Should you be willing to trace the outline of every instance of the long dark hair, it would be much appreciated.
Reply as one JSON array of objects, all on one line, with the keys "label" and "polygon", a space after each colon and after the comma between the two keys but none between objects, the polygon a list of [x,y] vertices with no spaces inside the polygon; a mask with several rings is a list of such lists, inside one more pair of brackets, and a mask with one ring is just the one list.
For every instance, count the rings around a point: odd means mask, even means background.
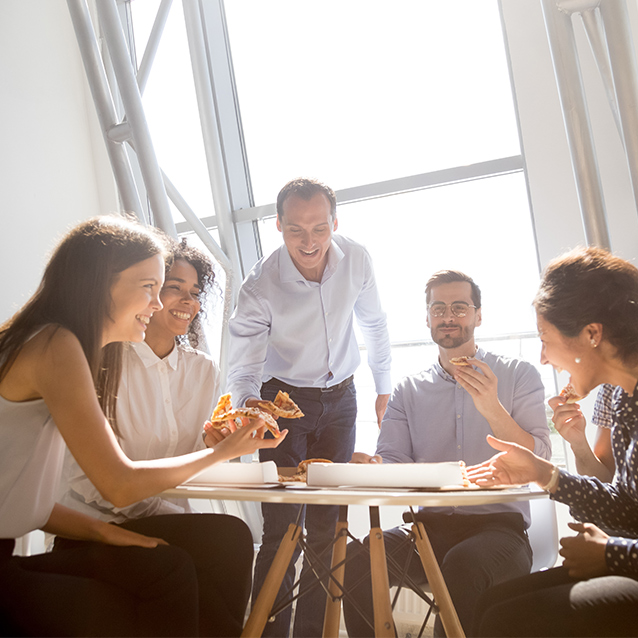
[{"label": "long dark hair", "polygon": [[544,272],[540,286],[533,302],[536,312],[553,325],[566,337],[577,337],[584,327],[591,323],[603,324],[603,336],[615,349],[620,359],[627,363],[638,362],[638,269],[630,263],[600,248],[588,247],[576,249],[561,256],[551,262]]},{"label": "long dark hair", "polygon": [[115,215],[94,218],[77,225],[62,239],[50,258],[38,289],[24,306],[11,318],[0,326],[0,380],[4,378],[23,345],[39,327],[49,324],[66,328],[78,338],[88,362],[102,408],[110,422],[114,423],[116,393],[121,373],[122,343],[111,343],[102,349],[102,340],[105,321],[109,315],[111,304],[110,289],[118,274],[133,265],[158,254],[165,255],[166,245],[160,234],[130,219]]},{"label": "long dark hair", "polygon": [[177,336],[178,342],[184,345],[189,345],[193,348],[197,348],[205,342],[202,325],[202,321],[206,316],[209,297],[214,288],[215,280],[215,274],[212,260],[202,251],[188,244],[184,237],[179,243],[175,242],[171,245],[170,254],[167,264],[166,273],[167,277],[173,263],[178,260],[182,260],[193,266],[197,273],[200,294],[199,298],[200,310],[192,321],[186,334]]}]

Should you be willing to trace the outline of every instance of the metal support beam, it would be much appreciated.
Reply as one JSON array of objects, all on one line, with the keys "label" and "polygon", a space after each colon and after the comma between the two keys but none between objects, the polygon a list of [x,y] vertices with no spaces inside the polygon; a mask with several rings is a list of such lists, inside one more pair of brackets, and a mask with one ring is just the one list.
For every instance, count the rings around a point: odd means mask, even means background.
[{"label": "metal support beam", "polygon": [[106,37],[106,42],[116,77],[120,94],[126,113],[127,120],[130,125],[133,142],[157,226],[173,237],[177,237],[175,226],[160,170],[154,151],[134,70],[132,66],[115,0],[101,0],[97,4],[99,18]]},{"label": "metal support beam", "polygon": [[198,105],[204,145],[220,238],[221,246],[228,257],[236,273],[243,273],[234,229],[229,192],[224,170],[224,164],[212,88],[203,35],[202,23],[197,0],[183,0],[183,7]]},{"label": "metal support beam", "polygon": [[137,81],[140,93],[143,94],[157,51],[170,10],[172,4],[172,0],[162,0],[157,12],[155,20],[145,48],[144,52],[137,74]]},{"label": "metal support beam", "polygon": [[632,183],[635,202],[638,208],[638,70],[630,27],[630,22],[625,0],[606,0],[600,4],[600,10],[604,26],[619,113],[624,144],[629,171]]},{"label": "metal support beam", "polygon": [[119,193],[125,210],[135,213],[141,221],[144,221],[143,210],[127,154],[120,140],[112,140],[107,133],[119,125],[118,117],[113,101],[89,11],[85,0],[66,0],[69,10],[92,96],[96,107],[97,117],[103,132],[107,150]]},{"label": "metal support beam", "polygon": [[586,104],[575,39],[570,14],[558,8],[555,0],[542,0],[543,11],[567,136],[580,206],[586,240],[588,244],[610,248],[602,189],[588,112]]}]

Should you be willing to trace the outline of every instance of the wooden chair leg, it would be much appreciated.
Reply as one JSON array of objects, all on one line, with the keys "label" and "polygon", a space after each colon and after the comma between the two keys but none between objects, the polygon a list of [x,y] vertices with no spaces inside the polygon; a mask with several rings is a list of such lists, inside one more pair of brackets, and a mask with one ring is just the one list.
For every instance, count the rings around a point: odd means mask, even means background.
[{"label": "wooden chair leg", "polygon": [[241,634],[242,638],[254,638],[262,635],[264,629],[289,564],[293,556],[295,547],[302,533],[302,528],[292,523],[280,544],[280,545],[256,600],[252,607],[250,615]]},{"label": "wooden chair leg", "polygon": [[[333,548],[331,568],[332,577],[343,586],[345,570],[345,562],[347,542],[347,506],[340,506],[339,519],[336,525],[335,532],[335,543]],[[323,629],[323,638],[338,638],[339,634],[342,590],[337,583],[331,578],[329,582]],[[341,567],[335,567],[341,563]]]},{"label": "wooden chair leg", "polygon": [[441,620],[448,638],[466,638],[446,585],[425,529],[421,522],[415,522],[412,527],[415,537],[415,541],[424,570],[435,601],[438,607]]},{"label": "wooden chair leg", "polygon": [[391,605],[387,564],[383,536],[383,532],[380,527],[378,507],[370,507],[371,526],[369,540],[370,560],[374,617],[375,637],[396,637]]}]

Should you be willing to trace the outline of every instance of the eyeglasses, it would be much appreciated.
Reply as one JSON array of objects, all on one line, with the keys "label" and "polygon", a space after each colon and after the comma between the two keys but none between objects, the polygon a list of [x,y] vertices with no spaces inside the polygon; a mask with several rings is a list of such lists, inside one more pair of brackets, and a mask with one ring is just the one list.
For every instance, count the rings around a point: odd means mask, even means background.
[{"label": "eyeglasses", "polygon": [[449,305],[451,313],[456,317],[459,318],[465,317],[468,313],[470,308],[476,308],[476,306],[463,302],[454,302],[451,304],[447,304],[440,302],[434,302],[430,304],[428,309],[432,317],[442,317],[445,315],[447,307]]}]

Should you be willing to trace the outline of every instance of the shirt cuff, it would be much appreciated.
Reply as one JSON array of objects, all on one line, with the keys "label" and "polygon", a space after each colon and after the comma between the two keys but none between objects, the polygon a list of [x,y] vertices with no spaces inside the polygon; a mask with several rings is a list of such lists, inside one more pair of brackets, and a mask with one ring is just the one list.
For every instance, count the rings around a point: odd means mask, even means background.
[{"label": "shirt cuff", "polygon": [[380,395],[383,394],[391,394],[392,390],[391,372],[383,372],[381,373],[373,373],[373,377],[375,386],[376,393]]}]

